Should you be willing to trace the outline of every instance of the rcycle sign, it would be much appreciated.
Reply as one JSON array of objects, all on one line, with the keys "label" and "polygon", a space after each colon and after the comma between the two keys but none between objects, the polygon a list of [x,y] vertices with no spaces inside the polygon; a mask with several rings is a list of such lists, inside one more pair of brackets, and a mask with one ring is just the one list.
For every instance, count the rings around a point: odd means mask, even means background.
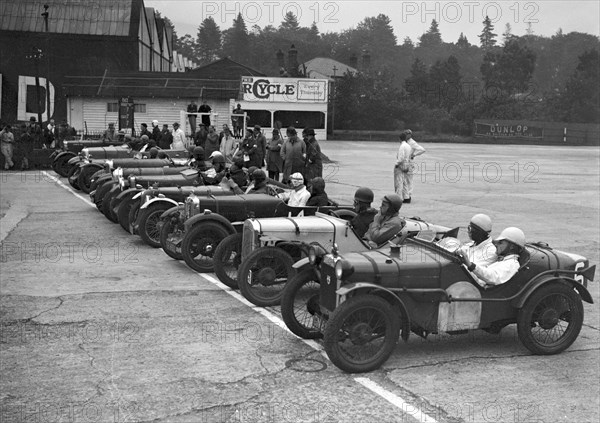
[{"label": "rcycle sign", "polygon": [[475,122],[475,136],[496,137],[507,137],[530,138],[543,138],[543,128],[536,127],[532,127],[522,123],[514,123],[510,124],[504,123],[489,123]]},{"label": "rcycle sign", "polygon": [[241,84],[241,89],[244,101],[259,102],[310,102],[325,103],[327,100],[327,80],[288,78],[245,77],[242,77]]}]

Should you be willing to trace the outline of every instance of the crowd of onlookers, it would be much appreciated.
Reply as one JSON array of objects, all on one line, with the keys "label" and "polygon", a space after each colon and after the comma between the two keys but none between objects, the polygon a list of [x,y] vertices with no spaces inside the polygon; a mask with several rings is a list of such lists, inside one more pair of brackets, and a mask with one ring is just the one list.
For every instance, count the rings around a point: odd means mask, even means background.
[{"label": "crowd of onlookers", "polygon": [[[35,117],[31,117],[28,122],[15,125],[5,124],[0,124],[0,142],[1,152],[4,157],[4,170],[12,169],[23,170],[29,169],[30,165],[29,161],[34,149],[47,149],[62,148],[63,141],[76,135],[76,131],[64,120],[58,126],[52,118],[47,124],[40,125]],[[21,158],[20,163],[14,163],[14,156]]]}]

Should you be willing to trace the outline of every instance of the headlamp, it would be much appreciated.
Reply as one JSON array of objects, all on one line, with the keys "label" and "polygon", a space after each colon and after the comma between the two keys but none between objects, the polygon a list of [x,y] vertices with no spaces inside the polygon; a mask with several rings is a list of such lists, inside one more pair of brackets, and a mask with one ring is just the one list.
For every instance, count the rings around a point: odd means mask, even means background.
[{"label": "headlamp", "polygon": [[335,266],[335,273],[337,280],[341,280],[345,279],[350,276],[353,272],[353,268],[351,264],[345,260],[341,259],[340,259],[336,261]]}]

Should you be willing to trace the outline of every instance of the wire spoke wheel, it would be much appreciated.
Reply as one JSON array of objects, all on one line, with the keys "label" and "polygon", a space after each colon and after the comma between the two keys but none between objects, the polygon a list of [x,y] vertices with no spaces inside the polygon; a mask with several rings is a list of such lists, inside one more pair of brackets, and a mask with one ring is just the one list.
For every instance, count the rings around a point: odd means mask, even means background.
[{"label": "wire spoke wheel", "polygon": [[243,296],[254,304],[261,307],[272,306],[280,304],[281,299],[286,282],[295,274],[292,257],[285,251],[277,247],[264,247],[256,250],[244,258],[238,274],[238,285]]},{"label": "wire spoke wheel", "polygon": [[203,221],[195,224],[185,235],[182,242],[182,256],[187,265],[199,272],[211,272],[214,270],[213,261],[213,257],[215,250],[219,244],[229,233],[225,227],[219,223]]},{"label": "wire spoke wheel", "polygon": [[538,288],[531,296],[519,312],[518,323],[518,333],[521,341],[533,354],[555,354],[561,352],[570,346],[576,339],[581,329],[583,321],[583,306],[580,298],[572,286],[561,283],[552,283]]},{"label": "wire spoke wheel", "polygon": [[183,260],[183,256],[181,252],[181,247],[178,248],[169,241],[175,237],[182,237],[183,235],[182,228],[179,227],[179,225],[173,224],[170,217],[167,217],[162,224],[161,232],[160,237],[160,243],[163,250],[167,255],[176,260]]},{"label": "wire spoke wheel", "polygon": [[238,289],[237,274],[242,261],[242,255],[241,257],[243,236],[241,233],[238,233],[227,236],[217,247],[213,257],[213,261],[215,273],[221,282],[233,289]]},{"label": "wire spoke wheel", "polygon": [[160,203],[158,204],[153,204],[146,208],[140,210],[138,218],[139,220],[139,235],[147,244],[154,248],[158,248],[161,246],[160,241],[160,231],[157,224],[160,220],[160,216],[168,209],[170,205]]},{"label": "wire spoke wheel", "polygon": [[283,319],[289,329],[298,336],[305,339],[316,339],[322,337],[321,327],[325,321],[320,309],[319,300],[320,284],[317,275],[311,267],[302,271],[295,276],[288,282],[283,291],[281,303],[281,311]]},{"label": "wire spoke wheel", "polygon": [[399,337],[400,321],[398,314],[387,301],[379,297],[369,294],[364,295],[356,295],[340,305],[332,314],[324,332],[324,342],[325,350],[333,363],[342,370],[352,373],[368,372],[379,368],[390,356]]}]

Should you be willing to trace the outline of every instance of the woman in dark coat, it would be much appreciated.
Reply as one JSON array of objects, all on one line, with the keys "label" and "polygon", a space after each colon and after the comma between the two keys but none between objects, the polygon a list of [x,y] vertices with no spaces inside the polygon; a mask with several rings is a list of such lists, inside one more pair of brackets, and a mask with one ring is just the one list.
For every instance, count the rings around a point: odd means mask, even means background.
[{"label": "woman in dark coat", "polygon": [[273,136],[268,142],[266,147],[267,151],[267,169],[269,178],[279,181],[279,176],[283,169],[283,160],[280,154],[283,142],[278,129],[273,129]]},{"label": "woman in dark coat", "polygon": [[323,169],[323,165],[320,146],[315,137],[315,133],[314,129],[306,129],[305,133],[307,137],[305,170],[304,175],[307,180],[310,180],[317,177],[322,177]]}]

